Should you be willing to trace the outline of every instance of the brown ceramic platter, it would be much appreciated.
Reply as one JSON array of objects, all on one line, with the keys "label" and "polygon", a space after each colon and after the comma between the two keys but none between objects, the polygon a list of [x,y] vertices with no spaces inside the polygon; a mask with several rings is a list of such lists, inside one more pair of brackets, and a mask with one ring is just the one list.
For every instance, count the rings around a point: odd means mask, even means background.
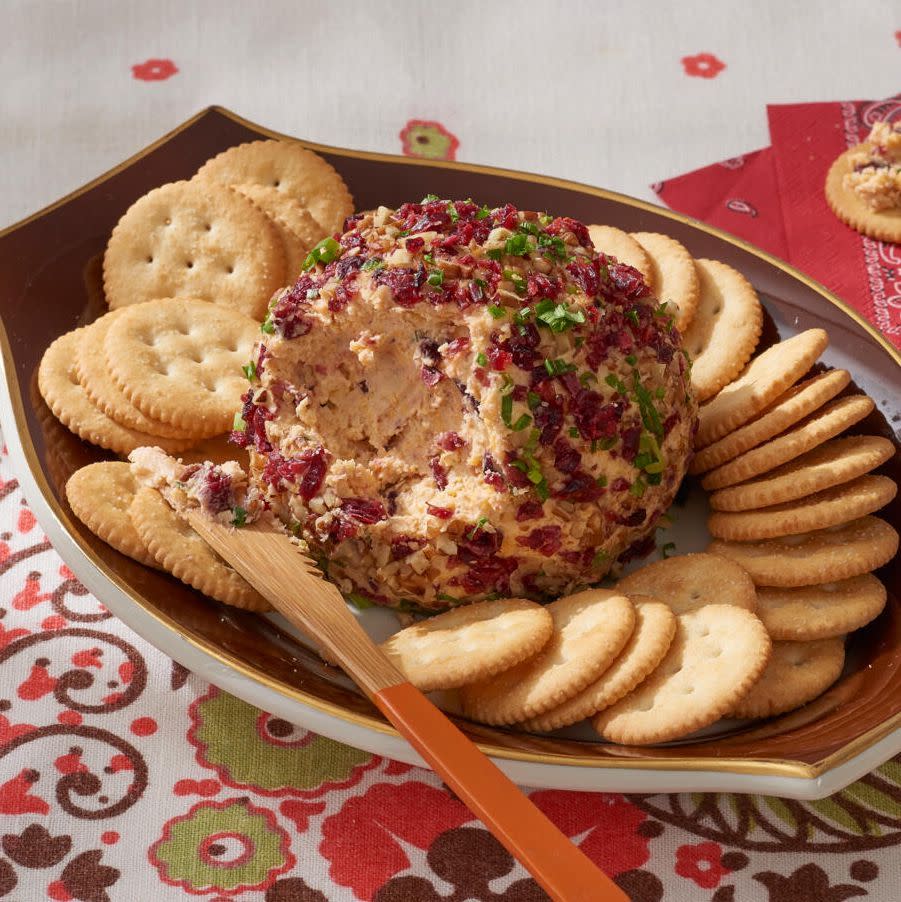
[{"label": "brown ceramic platter", "polygon": [[[34,376],[43,351],[55,337],[98,316],[103,310],[99,260],[111,230],[130,203],[157,185],[189,177],[207,159],[231,145],[276,134],[217,107],[207,109],[109,173],[0,234],[0,338],[5,385],[0,393],[0,421],[20,483],[46,532],[71,568],[105,605],[143,637],[208,680],[275,714],[342,741],[412,763],[419,760],[359,691],[274,621],[220,606],[170,578],[123,557],[88,532],[69,511],[61,489],[72,470],[105,456],[58,425],[37,394]],[[585,735],[544,737],[459,723],[514,779],[532,786],[642,792],[689,790],[757,791],[812,799],[835,791],[901,750],[901,563],[897,558],[878,574],[890,591],[885,613],[850,639],[847,671],[833,689],[800,710],[775,719],[718,730],[714,735],[659,747],[631,748],[594,741]],[[628,230],[666,232],[684,243],[695,256],[719,259],[743,272],[758,289],[767,311],[766,343],[816,325],[827,328],[832,341],[823,361],[851,370],[855,387],[876,399],[876,411],[853,431],[886,435],[896,442],[901,413],[901,358],[877,332],[827,291],[786,264],[721,231],[642,201],[564,180],[464,164],[427,161],[306,144],[327,158],[347,181],[359,209],[399,203],[431,193],[494,205],[509,201],[525,209],[547,210]],[[881,514],[901,529],[901,500]],[[897,457],[883,471],[901,480],[901,458]]]}]

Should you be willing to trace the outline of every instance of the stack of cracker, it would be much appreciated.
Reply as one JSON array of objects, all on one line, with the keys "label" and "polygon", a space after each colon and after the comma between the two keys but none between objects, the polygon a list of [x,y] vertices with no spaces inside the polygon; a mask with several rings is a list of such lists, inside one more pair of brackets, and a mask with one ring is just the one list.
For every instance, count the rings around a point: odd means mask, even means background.
[{"label": "stack of cracker", "polygon": [[714,539],[708,550],[742,565],[757,586],[758,613],[774,641],[774,656],[761,683],[735,710],[736,716],[757,717],[781,713],[818,694],[823,681],[838,678],[844,659],[844,635],[869,623],[885,607],[886,590],[872,572],[892,559],[898,548],[898,534],[887,522],[871,515],[893,499],[898,488],[892,479],[871,472],[894,456],[893,442],[877,435],[840,435],[863,420],[875,408],[872,400],[864,394],[843,394],[851,379],[845,370],[825,371],[801,381],[829,342],[824,330],[812,329],[777,344],[755,358],[742,375],[702,407],[691,471],[711,494],[708,527]]}]

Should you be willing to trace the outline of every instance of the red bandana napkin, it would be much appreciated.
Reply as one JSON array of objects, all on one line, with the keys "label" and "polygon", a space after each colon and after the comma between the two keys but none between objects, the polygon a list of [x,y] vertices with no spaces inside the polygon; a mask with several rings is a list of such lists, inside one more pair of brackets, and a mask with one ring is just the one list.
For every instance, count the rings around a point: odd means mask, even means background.
[{"label": "red bandana napkin", "polygon": [[786,260],[823,284],[873,323],[895,346],[901,348],[901,246],[864,237],[838,220],[827,206],[823,189],[826,173],[833,160],[848,148],[864,140],[875,121],[901,119],[901,94],[884,101],[855,101],[767,106],[772,145],[653,185],[655,191],[668,206],[737,235]]}]

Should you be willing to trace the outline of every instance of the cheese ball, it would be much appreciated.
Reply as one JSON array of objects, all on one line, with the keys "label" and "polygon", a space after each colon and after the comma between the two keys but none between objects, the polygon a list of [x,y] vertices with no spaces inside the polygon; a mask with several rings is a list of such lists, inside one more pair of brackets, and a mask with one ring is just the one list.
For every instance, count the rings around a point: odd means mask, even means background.
[{"label": "cheese ball", "polygon": [[650,537],[660,516],[669,507],[686,471],[698,411],[690,389],[689,364],[667,306],[653,297],[638,271],[594,250],[585,225],[571,218],[429,197],[421,202],[357,215],[312,251],[297,283],[274,296],[249,373],[251,382],[232,438],[250,451],[251,478],[277,516],[318,555],[341,590],[359,599],[403,609],[441,610],[461,603],[503,595],[547,599],[599,581],[623,552]]}]

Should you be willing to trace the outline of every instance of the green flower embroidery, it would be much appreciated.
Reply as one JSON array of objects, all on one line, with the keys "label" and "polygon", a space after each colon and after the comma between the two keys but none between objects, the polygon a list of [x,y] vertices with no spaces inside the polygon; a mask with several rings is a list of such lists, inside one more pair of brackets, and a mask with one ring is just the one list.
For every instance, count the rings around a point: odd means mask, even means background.
[{"label": "green flower embroidery", "polygon": [[458,139],[438,122],[419,120],[409,120],[400,134],[402,145],[402,151],[404,155],[437,160],[454,160],[459,144]]},{"label": "green flower embroidery", "polygon": [[290,841],[286,832],[279,827],[272,812],[252,805],[247,799],[233,799],[220,802],[202,801],[193,806],[186,814],[174,818],[165,824],[162,837],[149,849],[149,857],[165,883],[183,888],[191,893],[232,892],[265,888],[294,866],[295,860],[289,849]]},{"label": "green flower embroidery", "polygon": [[377,764],[379,759],[369,753],[317,735],[266,713],[224,692],[213,688],[192,705],[190,712],[193,723],[187,738],[197,747],[197,760],[201,765],[215,769],[223,783],[233,787],[252,789],[264,795],[314,796],[335,788],[351,786],[358,782],[364,772]]}]

